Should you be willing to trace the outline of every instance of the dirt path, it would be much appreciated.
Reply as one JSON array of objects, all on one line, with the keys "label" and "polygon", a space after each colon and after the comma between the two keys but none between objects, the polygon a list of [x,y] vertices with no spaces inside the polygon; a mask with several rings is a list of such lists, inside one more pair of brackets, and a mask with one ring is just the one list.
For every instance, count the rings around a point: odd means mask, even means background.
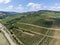
[{"label": "dirt path", "polygon": [[[44,28],[44,29],[50,29],[50,30],[54,30],[55,31],[54,36],[48,36],[48,35],[46,35],[48,33],[48,31],[46,32],[45,36],[44,34],[40,34],[40,35],[44,35],[44,37],[36,44],[39,45],[41,41],[43,41],[44,38],[47,36],[48,37],[54,38],[57,39],[56,43],[53,44],[53,43],[52,43],[53,41],[50,43],[52,45],[60,45],[60,28],[47,28],[47,27],[42,27],[42,26],[33,25],[33,24],[21,23],[21,24],[26,24],[26,25],[35,26],[36,27]],[[37,34],[39,34],[40,33],[34,32],[34,31],[30,31]],[[52,44],[51,43],[52,43]]]},{"label": "dirt path", "polygon": [[54,30],[58,31],[56,30],[60,31],[60,27],[59,29],[55,28],[49,28],[36,25],[25,23],[21,23],[19,24],[24,24],[32,26],[38,27],[46,29]]},{"label": "dirt path", "polygon": [[[6,37],[10,43],[11,45],[15,45],[15,44],[12,40],[9,35],[5,30],[4,32],[4,26],[3,28],[1,24],[0,23],[0,28],[2,31],[2,33],[3,31]],[[37,32],[31,31],[30,32],[37,34],[45,36],[39,41],[37,45],[39,45],[39,44],[46,36],[49,37],[53,38],[60,39],[60,37],[52,36],[45,35],[49,32],[47,30],[46,34],[42,34]],[[33,24],[21,23],[22,24],[30,25],[33,26],[43,28],[53,30],[58,31],[56,30],[60,31],[60,29],[53,28],[49,28],[40,26],[34,25]],[[59,45],[59,43],[57,42],[60,42],[60,41],[58,41],[57,41],[56,45],[58,44]],[[24,30],[26,30],[25,28]],[[56,35],[55,33],[54,35]],[[30,35],[31,35],[31,34],[30,33]]]},{"label": "dirt path", "polygon": [[4,30],[5,28],[1,23],[0,26],[0,30],[3,32],[5,36],[8,40],[11,45],[16,45],[12,39],[10,37],[8,33]]},{"label": "dirt path", "polygon": [[[43,41],[46,36],[45,34],[44,37],[36,44],[38,45]],[[46,33],[47,34],[49,31],[46,32]]]},{"label": "dirt path", "polygon": [[[58,37],[54,36],[51,36],[44,34],[37,32],[29,30],[31,31],[29,32],[33,32],[32,33],[40,35],[45,36],[52,38],[60,39],[60,37],[56,36]],[[27,29],[19,28],[22,29],[17,31],[19,31],[23,30],[27,31]],[[49,31],[45,32],[48,33],[48,32]]]}]

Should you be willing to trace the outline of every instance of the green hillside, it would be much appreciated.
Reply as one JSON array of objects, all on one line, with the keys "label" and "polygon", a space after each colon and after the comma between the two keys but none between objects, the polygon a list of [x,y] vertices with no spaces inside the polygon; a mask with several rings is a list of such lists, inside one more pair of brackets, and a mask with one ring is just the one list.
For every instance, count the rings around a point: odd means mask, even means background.
[{"label": "green hillside", "polygon": [[[58,30],[60,27],[60,12],[56,11],[42,10],[41,11],[31,12],[23,13],[19,15],[9,16],[5,17],[7,18],[1,19],[1,23],[5,25],[7,28],[9,32],[10,30],[11,35],[14,35],[11,37],[13,37],[18,44],[18,45],[55,45],[55,43],[59,40],[60,40],[59,36],[60,38],[60,32],[59,34],[60,30]],[[20,41],[23,43],[23,44],[20,43]],[[52,44],[50,44],[50,43],[51,43]]]},{"label": "green hillside", "polygon": [[14,23],[12,22],[16,23],[14,22],[20,22],[32,24],[42,26],[47,27],[51,27],[57,25],[55,26],[59,26],[60,24],[59,25],[60,21],[60,13],[59,12],[49,11],[39,11],[35,12],[30,12],[23,14],[13,16],[9,16],[3,19],[2,20],[3,23],[9,23],[7,22]]}]

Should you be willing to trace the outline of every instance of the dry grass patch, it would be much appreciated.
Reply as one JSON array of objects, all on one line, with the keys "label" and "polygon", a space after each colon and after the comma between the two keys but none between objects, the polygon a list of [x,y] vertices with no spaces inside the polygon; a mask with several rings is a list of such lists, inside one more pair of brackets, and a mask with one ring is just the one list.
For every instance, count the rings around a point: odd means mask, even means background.
[{"label": "dry grass patch", "polygon": [[6,39],[2,33],[0,31],[0,45],[9,45],[8,41]]}]

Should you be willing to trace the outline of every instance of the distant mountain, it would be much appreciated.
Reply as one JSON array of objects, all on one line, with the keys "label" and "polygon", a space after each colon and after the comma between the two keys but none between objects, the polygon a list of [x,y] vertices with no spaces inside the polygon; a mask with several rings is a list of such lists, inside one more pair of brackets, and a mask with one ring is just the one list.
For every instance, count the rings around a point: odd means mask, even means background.
[{"label": "distant mountain", "polygon": [[5,14],[11,15],[18,14],[20,13],[16,12],[10,12],[0,11],[0,13]]},{"label": "distant mountain", "polygon": [[40,11],[36,11],[26,12],[21,13],[15,12],[10,12],[0,11],[0,19],[4,18],[8,16],[19,15],[24,15],[35,16],[42,15],[40,16],[44,15],[43,18],[46,14],[46,16],[51,17],[49,16],[58,17],[60,16],[56,16],[60,14],[60,11],[56,11],[46,10],[38,10]]},{"label": "distant mountain", "polygon": [[0,11],[0,19],[4,18],[8,16],[11,16],[16,15],[21,13],[14,12],[10,12]]},{"label": "distant mountain", "polygon": [[39,10],[37,11],[30,11],[33,12],[60,12],[60,11],[56,11],[50,10]]}]

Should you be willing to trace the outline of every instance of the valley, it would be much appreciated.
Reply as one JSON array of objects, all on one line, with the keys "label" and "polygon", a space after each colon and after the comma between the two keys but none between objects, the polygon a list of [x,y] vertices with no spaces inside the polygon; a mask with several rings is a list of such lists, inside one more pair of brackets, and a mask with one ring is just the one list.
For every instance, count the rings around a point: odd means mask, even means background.
[{"label": "valley", "polygon": [[[60,44],[60,41],[59,40],[60,40],[60,15],[59,16],[60,12],[56,12],[56,11],[49,11],[49,10],[45,10],[45,11],[44,10],[37,11],[32,13],[33,12],[21,13],[21,14],[17,14],[13,16],[8,16],[2,19],[0,19],[0,22],[1,24],[4,25],[7,30],[6,32],[2,30],[4,33],[7,33],[8,37],[9,37],[8,40],[9,40],[10,37],[9,36],[10,35],[13,39],[10,39],[11,40],[10,43],[13,43],[11,45],[16,45],[17,44],[17,45],[59,45]],[[9,35],[8,34],[9,34]],[[7,38],[7,37],[6,38]],[[14,43],[15,42],[15,43]]]}]

